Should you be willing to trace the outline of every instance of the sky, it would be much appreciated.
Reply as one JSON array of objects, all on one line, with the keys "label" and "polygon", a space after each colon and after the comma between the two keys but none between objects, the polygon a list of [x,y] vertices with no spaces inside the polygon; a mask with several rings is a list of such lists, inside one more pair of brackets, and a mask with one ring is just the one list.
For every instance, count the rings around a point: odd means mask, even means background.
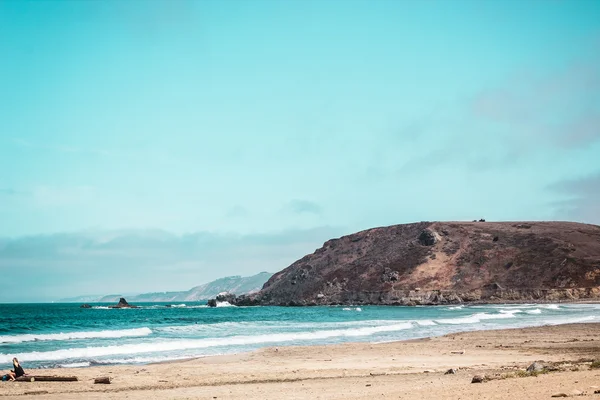
[{"label": "sky", "polygon": [[371,227],[428,220],[567,220],[600,224],[600,2],[592,0],[420,1],[414,0],[226,1],[43,1],[7,0],[0,2],[0,274],[0,302],[47,301],[76,295],[181,290],[227,275],[249,275],[263,271],[276,272],[319,247],[327,239]]}]

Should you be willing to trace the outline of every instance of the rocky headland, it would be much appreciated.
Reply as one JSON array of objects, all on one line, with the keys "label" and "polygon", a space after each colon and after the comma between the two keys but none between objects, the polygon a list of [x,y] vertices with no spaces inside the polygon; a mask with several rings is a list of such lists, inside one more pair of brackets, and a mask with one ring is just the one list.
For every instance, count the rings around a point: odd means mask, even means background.
[{"label": "rocky headland", "polygon": [[551,302],[589,300],[600,300],[600,226],[567,222],[475,222],[423,222],[370,229],[328,241],[319,249],[272,276],[258,293],[219,299],[237,305],[281,305],[285,306],[367,304],[390,305],[426,305],[486,302]]}]

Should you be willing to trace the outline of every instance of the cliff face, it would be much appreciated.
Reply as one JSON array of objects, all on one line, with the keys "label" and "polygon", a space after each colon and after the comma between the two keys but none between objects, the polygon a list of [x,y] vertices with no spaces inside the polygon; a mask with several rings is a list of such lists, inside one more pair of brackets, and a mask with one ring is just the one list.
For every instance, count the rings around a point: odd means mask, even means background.
[{"label": "cliff face", "polygon": [[508,301],[600,299],[600,226],[563,222],[432,222],[416,223],[371,229],[328,241],[319,249],[272,276],[257,294],[237,297],[235,303],[240,305],[410,304],[436,304],[484,301]]}]

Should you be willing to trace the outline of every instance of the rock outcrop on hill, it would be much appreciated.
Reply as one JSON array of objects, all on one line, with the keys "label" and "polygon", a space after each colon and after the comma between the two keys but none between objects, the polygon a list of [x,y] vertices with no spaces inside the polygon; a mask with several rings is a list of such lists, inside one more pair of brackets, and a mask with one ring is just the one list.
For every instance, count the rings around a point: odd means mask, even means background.
[{"label": "rock outcrop on hill", "polygon": [[239,305],[293,305],[370,304],[404,305],[485,302],[569,301],[581,299],[600,299],[600,226],[563,222],[482,222],[424,222],[371,229],[328,241],[319,249],[272,276],[258,293],[237,297],[229,302]]}]

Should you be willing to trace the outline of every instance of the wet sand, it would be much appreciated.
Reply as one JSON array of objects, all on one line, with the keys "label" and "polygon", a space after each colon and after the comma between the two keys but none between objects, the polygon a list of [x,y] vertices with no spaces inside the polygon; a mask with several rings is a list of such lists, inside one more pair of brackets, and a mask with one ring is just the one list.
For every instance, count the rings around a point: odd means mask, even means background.
[{"label": "wet sand", "polygon": [[[336,345],[268,348],[248,353],[140,366],[104,366],[74,369],[30,370],[31,375],[76,375],[79,382],[0,382],[0,398],[37,399],[130,399],[134,400],[163,399],[429,399],[547,399],[553,394],[562,393],[570,395],[576,391],[600,400],[600,395],[593,392],[600,389],[600,369],[590,369],[591,359],[600,359],[600,323],[460,333],[436,338],[379,344],[357,343]],[[517,371],[524,369],[534,361],[541,361],[556,371],[537,376],[513,377]],[[473,375],[485,375],[496,379],[483,383],[471,384]],[[111,376],[110,385],[93,384],[94,377]],[[450,368],[457,369],[456,374],[444,374]]]}]

